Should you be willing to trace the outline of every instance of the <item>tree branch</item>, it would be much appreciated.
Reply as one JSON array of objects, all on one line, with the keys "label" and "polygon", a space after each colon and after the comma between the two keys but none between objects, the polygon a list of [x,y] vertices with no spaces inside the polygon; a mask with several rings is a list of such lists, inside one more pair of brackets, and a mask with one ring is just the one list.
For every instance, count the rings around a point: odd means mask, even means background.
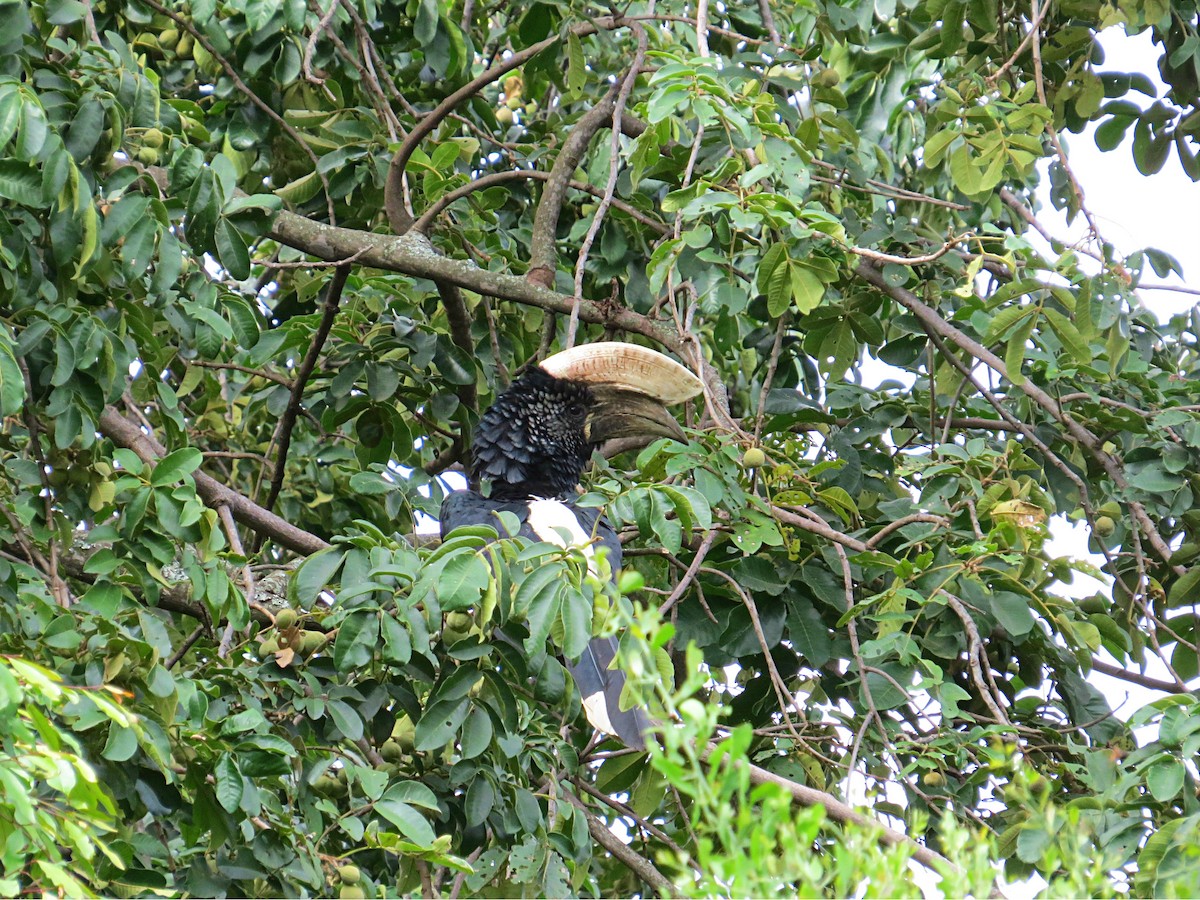
[{"label": "tree branch", "polygon": [[678,896],[673,884],[648,860],[638,854],[607,827],[601,820],[588,810],[581,800],[571,792],[564,790],[564,796],[585,816],[589,831],[593,839],[640,878],[660,893],[669,896]]},{"label": "tree branch", "polygon": [[263,505],[266,510],[271,510],[282,488],[293,430],[302,405],[304,391],[336,318],[342,294],[350,273],[350,265],[345,265],[337,268],[328,286],[321,320],[291,385],[291,392],[288,404],[278,422],[272,440],[278,447],[275,466],[267,498]]},{"label": "tree branch", "polygon": [[[270,234],[272,239],[322,259],[344,259],[358,253],[357,261],[364,265],[436,281],[445,280],[462,288],[558,313],[570,314],[574,298],[532,283],[523,278],[479,268],[470,261],[452,259],[439,255],[425,236],[412,233],[397,237],[326,225],[288,212],[277,215]],[[644,336],[677,353],[681,352],[684,342],[674,328],[626,308],[613,308],[584,300],[579,305],[580,320]]]},{"label": "tree branch", "polygon": [[[329,546],[326,541],[297,527],[200,471],[193,472],[197,493],[207,506],[217,510],[222,505],[227,506],[235,519],[255,532],[270,538],[285,548],[304,555],[312,554]],[[112,407],[105,407],[99,418],[99,429],[110,439],[119,446],[132,450],[141,460],[152,465],[166,454],[166,449],[152,436]]]},{"label": "tree branch", "polygon": [[557,265],[557,254],[554,247],[558,222],[569,181],[595,134],[611,119],[623,80],[612,85],[602,100],[580,118],[564,142],[556,158],[535,214],[530,243],[530,266],[525,279],[547,288],[553,287]]},{"label": "tree branch", "polygon": [[[884,280],[882,272],[864,259],[856,268],[857,275],[886,293],[913,313],[931,333],[937,334],[960,348],[1007,380],[1060,423],[1072,437],[1082,445],[1104,470],[1118,487],[1126,490],[1129,486],[1119,462],[1102,449],[1102,441],[1087,428],[1072,417],[1044,390],[1026,378],[1017,385],[1009,376],[1005,363],[993,352],[948,322],[913,293],[904,288],[890,285]],[[1172,552],[1147,514],[1143,505],[1135,501],[1129,504],[1142,533],[1164,562],[1170,563]],[[1182,567],[1174,566],[1178,574],[1184,573]]]},{"label": "tree branch", "polygon": [[[437,215],[457,200],[474,192],[510,181],[521,180],[535,180],[546,181],[551,177],[549,173],[531,169],[519,169],[492,173],[476,178],[464,185],[443,195],[418,218],[412,227],[411,231],[428,234]],[[611,205],[660,234],[667,234],[670,230],[669,226],[652,218],[619,198],[612,197]],[[585,192],[598,199],[604,197],[605,191],[597,186],[571,179],[568,186],[572,189]]]},{"label": "tree branch", "polygon": [[[746,769],[751,783],[756,785],[767,784],[777,785],[790,793],[794,801],[805,807],[821,805],[830,819],[841,824],[852,824],[859,827],[879,829],[881,842],[888,845],[904,846],[913,852],[913,859],[934,871],[956,870],[955,866],[943,856],[918,843],[910,837],[858,812],[832,795],[800,784],[761,768],[743,760],[739,760],[735,764]],[[709,760],[718,749],[718,745],[710,744],[704,755]]]},{"label": "tree branch", "polygon": [[[563,35],[556,34],[508,56],[448,96],[432,111],[424,116],[406,137],[390,163],[385,186],[384,208],[390,225],[395,234],[404,235],[412,225],[412,220],[402,202],[404,172],[408,161],[422,140],[428,135],[456,108],[487,85],[496,81],[560,41]],[[582,23],[571,28],[572,32],[579,36],[590,34],[600,29],[616,29],[624,23],[622,17],[602,17],[587,23]]]}]

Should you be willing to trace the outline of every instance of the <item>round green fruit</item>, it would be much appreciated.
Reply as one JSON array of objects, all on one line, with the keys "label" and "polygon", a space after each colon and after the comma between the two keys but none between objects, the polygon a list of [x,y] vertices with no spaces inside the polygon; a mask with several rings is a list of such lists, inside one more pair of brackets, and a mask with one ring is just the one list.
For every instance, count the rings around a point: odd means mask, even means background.
[{"label": "round green fruit", "polygon": [[766,456],[762,449],[757,447],[751,447],[744,452],[742,462],[744,467],[749,468],[755,468],[763,466],[766,461]]},{"label": "round green fruit", "polygon": [[394,762],[403,759],[405,754],[404,750],[398,742],[393,739],[389,739],[382,744],[379,750],[380,755],[385,761]]},{"label": "round green fruit", "polygon": [[406,752],[410,752],[414,749],[415,733],[415,726],[410,717],[406,714],[400,717],[393,728],[391,735],[392,739]]},{"label": "round green fruit", "polygon": [[342,883],[348,885],[356,885],[361,879],[361,871],[356,865],[347,865],[340,868],[337,874]]},{"label": "round green fruit", "polygon": [[496,118],[499,123],[503,125],[511,125],[514,120],[514,116],[513,111],[505,106],[496,111]]},{"label": "round green fruit", "polygon": [[1101,515],[1096,518],[1094,529],[1095,533],[1101,537],[1106,537],[1110,536],[1115,532],[1116,524],[1112,517],[1105,515]]},{"label": "round green fruit", "polygon": [[301,631],[300,636],[300,640],[297,648],[299,652],[305,655],[309,655],[316,652],[324,646],[327,640],[327,635],[321,632],[311,631]]},{"label": "round green fruit", "polygon": [[342,900],[365,900],[366,894],[362,887],[356,884],[355,885],[343,884],[339,892],[339,897]]},{"label": "round green fruit", "polygon": [[286,629],[292,627],[298,621],[298,616],[295,610],[288,608],[280,610],[276,615],[275,620],[276,629]]}]

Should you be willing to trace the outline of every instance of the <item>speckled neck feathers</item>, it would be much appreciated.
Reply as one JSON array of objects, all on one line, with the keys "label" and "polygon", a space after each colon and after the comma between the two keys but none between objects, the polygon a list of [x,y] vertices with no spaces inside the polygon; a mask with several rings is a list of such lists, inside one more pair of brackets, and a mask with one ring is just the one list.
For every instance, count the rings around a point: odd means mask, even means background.
[{"label": "speckled neck feathers", "polygon": [[482,416],[474,436],[472,473],[474,478],[491,482],[491,496],[498,499],[549,498],[568,496],[576,486],[594,447],[587,438],[585,426],[588,411],[595,401],[587,385],[551,376],[538,368],[532,368],[511,384]]}]

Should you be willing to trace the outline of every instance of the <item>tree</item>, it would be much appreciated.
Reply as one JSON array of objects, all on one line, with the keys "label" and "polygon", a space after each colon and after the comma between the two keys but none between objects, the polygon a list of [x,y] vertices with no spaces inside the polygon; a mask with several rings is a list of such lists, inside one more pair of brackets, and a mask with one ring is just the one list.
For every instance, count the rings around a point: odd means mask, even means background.
[{"label": "tree", "polygon": [[[604,10],[576,3],[8,0],[0,4],[0,735],[0,893],[263,895],[669,894],[918,893],[913,856],[953,895],[1039,872],[1059,894],[1196,893],[1200,500],[1200,311],[1158,323],[1138,297],[1180,263],[1154,248],[1120,259],[1089,212],[1066,145],[1091,122],[1103,150],[1126,143],[1147,177],[1172,157],[1200,180],[1200,16],[1195,0],[1039,3],[938,0],[732,4],[658,2]],[[560,347],[608,336],[671,352],[706,380],[705,401],[688,408],[691,442],[607,449],[584,486],[622,533],[628,566],[616,587],[588,580],[578,553],[466,530],[439,544],[424,535],[483,410],[518,368]],[[668,723],[649,760],[591,735],[558,659],[596,629],[621,629],[631,697]],[[1095,34],[1113,25],[1153,34],[1165,89],[1105,66]],[[1038,243],[1037,162],[1048,158],[1051,202],[1091,225],[1084,244]],[[1052,518],[1085,524],[1103,566],[1050,557],[1044,541]],[[1122,713],[1088,678],[1098,670],[1144,690]],[[1075,573],[1098,575],[1107,587],[1080,601],[1063,591]],[[875,383],[874,361],[891,364],[897,377]]]}]

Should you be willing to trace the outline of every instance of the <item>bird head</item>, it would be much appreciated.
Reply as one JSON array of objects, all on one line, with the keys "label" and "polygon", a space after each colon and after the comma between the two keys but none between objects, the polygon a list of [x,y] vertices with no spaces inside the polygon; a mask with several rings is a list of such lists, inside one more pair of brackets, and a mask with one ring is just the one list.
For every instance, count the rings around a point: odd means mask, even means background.
[{"label": "bird head", "polygon": [[665,406],[697,394],[703,386],[691,372],[661,354],[635,345],[607,342],[566,350],[525,371],[484,413],[474,434],[472,475],[477,479],[490,481],[493,498],[562,497],[573,491],[594,448],[606,440],[640,436],[685,438],[683,431]]}]

